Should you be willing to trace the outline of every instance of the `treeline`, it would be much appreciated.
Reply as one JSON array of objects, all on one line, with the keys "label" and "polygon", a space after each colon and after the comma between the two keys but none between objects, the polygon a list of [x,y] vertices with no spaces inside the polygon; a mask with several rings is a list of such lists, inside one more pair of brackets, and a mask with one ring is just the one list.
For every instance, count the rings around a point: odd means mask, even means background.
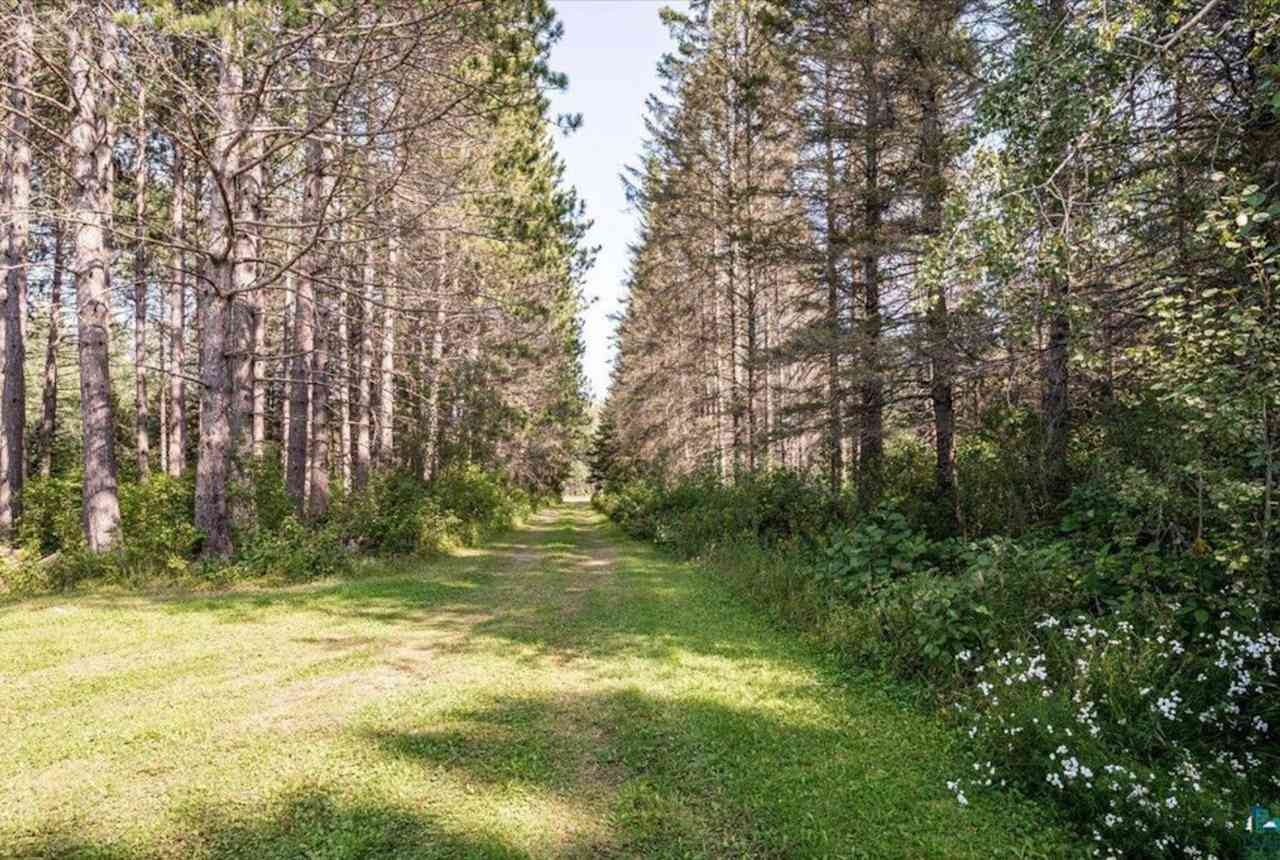
[{"label": "treeline", "polygon": [[254,480],[276,468],[297,516],[322,522],[335,496],[359,493],[376,471],[408,472],[428,481],[456,462],[499,468],[532,492],[556,492],[567,476],[585,419],[579,324],[581,273],[589,261],[580,202],[562,180],[544,90],[563,84],[545,61],[560,28],[545,1],[344,2],[135,0],[44,3],[21,0],[3,12],[3,191],[3,432],[0,447],[0,536],[12,539],[23,522],[24,486],[71,477],[81,483],[84,546],[102,554],[121,544],[121,485],[158,474],[195,476],[190,516],[202,556],[221,559],[234,553],[233,538],[256,524]]},{"label": "treeline", "polygon": [[1060,517],[1062,503],[1098,481],[1140,505],[1163,499],[1157,539],[1227,553],[1239,564],[1267,564],[1275,541],[1280,440],[1280,320],[1276,300],[1280,187],[1280,8],[1274,0],[1079,2],[1071,0],[956,0],[890,3],[867,0],[748,0],[694,3],[688,15],[668,15],[680,48],[662,64],[666,91],[652,101],[649,147],[634,175],[633,196],[644,218],[619,335],[620,354],[604,422],[619,464],[680,474],[708,467],[727,479],[776,466],[821,471],[836,492],[850,484],[862,510],[873,508],[904,469],[928,469],[933,526],[944,535],[1016,531]]},{"label": "treeline", "polygon": [[705,0],[668,17],[679,47],[662,65],[666,90],[651,101],[649,145],[631,183],[644,226],[635,247],[614,375],[591,458],[597,505],[632,533],[689,556],[850,665],[895,676],[957,727],[966,764],[944,788],[960,804],[1008,787],[1049,804],[1075,828],[1088,857],[1251,857],[1242,823],[1255,799],[1277,797],[1280,756],[1280,554],[1277,547],[1280,428],[1280,3],[1264,0]]}]

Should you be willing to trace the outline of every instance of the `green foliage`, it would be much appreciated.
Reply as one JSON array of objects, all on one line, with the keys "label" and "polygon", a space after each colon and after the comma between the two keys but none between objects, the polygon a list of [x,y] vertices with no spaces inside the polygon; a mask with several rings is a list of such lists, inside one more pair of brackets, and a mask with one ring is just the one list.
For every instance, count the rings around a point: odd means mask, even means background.
[{"label": "green foliage", "polygon": [[233,491],[237,508],[247,513],[237,536],[235,557],[223,564],[197,560],[202,538],[193,525],[194,479],[190,474],[178,479],[156,474],[141,482],[121,483],[122,534],[118,551],[97,555],[85,549],[81,519],[81,480],[78,474],[32,479],[26,489],[27,507],[19,527],[23,550],[2,562],[0,582],[7,591],[26,592],[62,590],[88,580],[125,584],[176,580],[204,585],[249,577],[310,579],[346,573],[356,550],[384,555],[431,554],[471,545],[496,532],[511,528],[543,501],[501,475],[472,466],[450,468],[429,485],[410,473],[378,472],[361,493],[337,494],[329,517],[319,523],[304,523],[296,514],[293,501],[286,495],[278,456],[267,456],[247,465],[244,479]]},{"label": "green foliage", "polygon": [[102,555],[88,552],[83,538],[81,477],[75,472],[60,476],[30,479],[24,491],[25,510],[18,528],[23,562],[4,577],[8,588],[17,591],[38,591],[63,589],[89,579],[118,583],[142,582],[153,578],[178,577],[188,574],[201,536],[192,523],[194,483],[190,476],[177,479],[158,473],[140,482],[126,482],[120,486],[121,538],[119,550]]},{"label": "green foliage", "polygon": [[292,514],[288,514],[272,529],[259,529],[243,542],[234,563],[235,568],[248,576],[267,576],[291,579],[311,579],[341,574],[350,569],[350,553],[343,544],[336,528],[330,525],[318,528],[308,527]]},{"label": "green foliage", "polygon": [[284,465],[278,451],[269,447],[264,456],[253,459],[246,467],[246,480],[239,486],[232,489],[241,504],[252,510],[255,527],[260,530],[272,531],[281,527],[287,517],[295,512],[295,503],[288,495],[285,489]]},{"label": "green foliage", "polygon": [[429,485],[407,472],[376,473],[362,492],[354,493],[335,504],[332,520],[343,540],[365,551],[385,555],[443,552],[458,546],[473,546],[488,535],[511,528],[535,509],[538,499],[500,474],[472,466],[449,467]]},{"label": "green foliage", "polygon": [[23,513],[18,525],[19,544],[33,554],[44,555],[81,548],[84,544],[82,516],[82,477],[78,471],[50,477],[32,477],[24,484],[23,499]]},{"label": "green foliage", "polygon": [[833,498],[818,479],[796,471],[776,470],[753,475],[744,475],[734,484],[724,484],[712,472],[701,473],[667,485],[652,478],[610,483],[596,497],[596,505],[635,536],[655,541],[690,556],[744,537],[769,545],[814,539],[839,517],[847,503]]},{"label": "green foliage", "polygon": [[487,535],[511,528],[534,509],[534,500],[528,492],[508,480],[499,473],[482,469],[474,464],[448,468],[429,485],[430,494],[440,510],[456,517],[464,545],[474,545]]},{"label": "green foliage", "polygon": [[409,554],[417,550],[423,506],[427,499],[427,486],[415,476],[404,472],[378,471],[371,476],[368,484],[362,491],[353,493],[334,504],[333,520],[344,540],[364,551],[388,555]]},{"label": "green foliage", "polygon": [[[1001,782],[1059,805],[1084,835],[1098,835],[1118,855],[1171,856],[1188,846],[1222,854],[1236,849],[1238,836],[1227,827],[1248,800],[1274,790],[1280,699],[1272,689],[1280,642],[1271,631],[1276,609],[1263,583],[1190,531],[1197,510],[1180,471],[1130,451],[1127,468],[1105,459],[1092,465],[1052,527],[1025,527],[1016,535],[940,540],[930,537],[931,513],[927,503],[889,501],[857,518],[830,503],[807,506],[806,478],[764,475],[728,486],[707,474],[670,483],[654,480],[615,483],[597,497],[597,504],[633,533],[703,559],[742,593],[784,622],[808,631],[850,665],[891,672],[937,705],[959,705],[977,770],[950,784],[959,797]],[[887,454],[897,470],[890,482],[894,495],[927,485],[927,461],[918,446],[903,445]],[[980,449],[967,453],[975,479],[986,461],[1001,479],[1031,460]],[[1165,407],[1140,404],[1122,418],[1156,427],[1171,418]],[[978,494],[969,510],[991,518],[1010,501]],[[1209,518],[1215,540],[1231,534],[1228,524]],[[1086,780],[1075,767],[1083,761],[1094,773]]]},{"label": "green foliage", "polygon": [[820,544],[820,561],[815,572],[818,579],[835,592],[852,598],[872,596],[895,579],[912,572],[929,575],[938,573],[936,563],[948,545],[930,540],[927,535],[913,529],[904,515],[886,502],[859,520],[854,527],[839,529],[823,537]]}]

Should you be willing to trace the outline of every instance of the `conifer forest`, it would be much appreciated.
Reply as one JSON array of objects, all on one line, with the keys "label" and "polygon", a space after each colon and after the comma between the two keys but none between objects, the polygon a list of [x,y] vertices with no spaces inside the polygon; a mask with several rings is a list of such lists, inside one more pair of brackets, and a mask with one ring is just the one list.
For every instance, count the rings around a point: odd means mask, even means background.
[{"label": "conifer forest", "polygon": [[[225,0],[2,0],[0,26],[0,858],[508,858],[931,857],[1280,858],[1280,0]],[[604,110],[560,111],[583,81],[639,94],[633,146],[590,154],[613,167],[628,210],[596,204],[563,146]],[[599,334],[600,242],[623,249],[609,334]],[[610,350],[607,391],[589,381]]]}]

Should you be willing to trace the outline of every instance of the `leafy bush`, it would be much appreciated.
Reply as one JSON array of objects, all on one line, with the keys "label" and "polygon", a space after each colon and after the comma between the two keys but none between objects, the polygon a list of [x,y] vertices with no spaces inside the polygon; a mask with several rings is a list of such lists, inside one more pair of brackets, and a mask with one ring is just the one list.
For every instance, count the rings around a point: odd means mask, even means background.
[{"label": "leafy bush", "polygon": [[45,555],[84,547],[82,515],[82,477],[78,471],[51,477],[32,476],[25,482],[23,492],[23,512],[18,524],[19,543],[33,554]]},{"label": "leafy bush", "polygon": [[263,530],[275,530],[282,526],[286,518],[295,513],[295,502],[286,492],[283,460],[275,447],[268,447],[264,456],[255,458],[245,466],[245,480],[233,489],[234,502],[253,512],[254,527]]},{"label": "leafy bush", "polygon": [[197,562],[202,537],[193,524],[194,478],[189,475],[176,479],[160,474],[120,485],[121,537],[119,550],[102,554],[88,553],[83,536],[80,474],[73,473],[51,478],[32,478],[25,491],[26,508],[19,527],[23,551],[4,559],[0,579],[7,590],[27,592],[65,589],[85,580],[132,583],[159,578],[194,578],[202,582],[223,581],[251,575],[308,579],[340,573],[348,567],[351,549],[386,554],[433,553],[476,543],[490,533],[511,527],[540,501],[501,475],[474,467],[451,468],[429,485],[410,473],[377,473],[361,493],[336,493],[329,517],[319,525],[302,523],[286,493],[278,456],[267,456],[247,465],[244,478],[233,488],[232,503],[247,514],[239,519],[234,560],[228,563]]},{"label": "leafy bush", "polygon": [[795,471],[775,470],[754,475],[745,475],[732,484],[724,484],[712,473],[699,473],[668,485],[648,478],[609,485],[595,497],[595,505],[636,537],[652,540],[686,555],[695,555],[745,536],[768,545],[815,539],[840,517],[845,502],[833,498],[816,478]]},{"label": "leafy bush", "polygon": [[243,542],[237,554],[235,566],[247,576],[271,576],[295,579],[312,579],[345,573],[350,568],[350,554],[343,545],[337,530],[332,526],[309,528],[294,515],[289,513],[274,529],[259,529]]},{"label": "leafy bush", "polygon": [[1227,627],[1188,638],[1170,624],[1143,632],[1123,619],[1099,625],[1083,615],[1066,623],[1047,615],[1035,625],[1038,634],[1024,651],[994,651],[984,663],[966,651],[957,655],[958,673],[971,681],[970,692],[957,708],[968,728],[973,772],[948,784],[961,802],[968,802],[964,791],[1009,784],[1059,805],[1093,839],[1099,856],[1208,857],[1233,855],[1241,849],[1240,821],[1251,804],[1280,791],[1280,681],[1280,637],[1268,630]]},{"label": "leafy bush", "polygon": [[390,555],[411,553],[417,551],[422,508],[428,496],[427,486],[414,475],[401,472],[379,472],[372,475],[363,491],[350,494],[333,507],[333,521],[344,541],[366,551]]},{"label": "leafy bush", "polygon": [[157,473],[140,482],[127,482],[120,485],[121,535],[119,550],[104,554],[90,553],[85,545],[82,522],[83,503],[80,474],[74,472],[63,476],[31,479],[24,488],[24,512],[18,528],[23,551],[6,576],[8,587],[16,591],[42,591],[64,589],[89,579],[120,583],[144,581],[155,578],[186,575],[201,537],[193,525],[194,483],[190,477],[174,478]]},{"label": "leafy bush", "polygon": [[533,511],[534,501],[529,493],[496,472],[484,470],[474,464],[448,468],[429,485],[430,494],[441,510],[451,513],[459,520],[464,544],[473,545],[486,535],[514,527],[525,516]]},{"label": "leafy bush", "polygon": [[441,552],[460,545],[474,545],[487,535],[510,528],[534,509],[535,499],[527,492],[498,474],[467,465],[449,470],[428,485],[411,473],[381,473],[373,475],[363,491],[349,495],[335,505],[332,520],[342,540],[366,551],[390,555]]}]

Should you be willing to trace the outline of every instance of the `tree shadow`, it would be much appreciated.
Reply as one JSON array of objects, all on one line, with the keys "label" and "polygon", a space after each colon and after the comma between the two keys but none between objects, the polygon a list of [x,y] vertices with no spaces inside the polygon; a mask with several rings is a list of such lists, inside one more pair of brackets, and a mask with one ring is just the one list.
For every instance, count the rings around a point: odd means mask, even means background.
[{"label": "tree shadow", "polygon": [[[505,698],[449,714],[445,725],[369,730],[362,735],[386,755],[454,773],[463,781],[486,786],[518,785],[559,796],[572,803],[595,803],[610,823],[611,851],[626,857],[814,857],[989,858],[998,849],[1008,849],[1006,856],[1067,856],[1059,833],[1045,829],[1035,808],[1014,799],[977,798],[969,809],[960,808],[948,791],[938,749],[894,734],[893,706],[885,701],[877,735],[857,720],[850,726],[814,691],[793,690],[787,711],[729,704],[704,697],[661,698],[631,688],[571,697]],[[899,726],[909,732],[910,719]]]},{"label": "tree shadow", "polygon": [[190,804],[177,811],[175,834],[162,846],[133,846],[121,843],[99,842],[82,835],[74,825],[49,826],[0,849],[0,857],[30,860],[130,860],[176,856],[193,860],[298,860],[303,857],[329,860],[471,860],[527,860],[529,853],[504,841],[499,834],[458,833],[427,812],[386,801],[345,797],[338,791],[315,786],[297,790],[274,800],[265,812],[247,815],[240,806],[205,803]]}]

